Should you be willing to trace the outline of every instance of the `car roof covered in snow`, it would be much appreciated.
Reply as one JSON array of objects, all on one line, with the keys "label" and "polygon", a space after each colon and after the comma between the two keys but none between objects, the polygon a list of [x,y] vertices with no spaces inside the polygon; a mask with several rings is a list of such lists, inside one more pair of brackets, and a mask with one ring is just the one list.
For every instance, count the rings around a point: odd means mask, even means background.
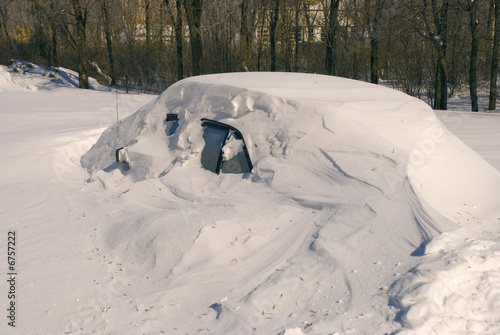
[{"label": "car roof covered in snow", "polygon": [[[162,159],[162,165],[171,158],[163,157],[162,152],[169,151],[157,147],[162,143],[169,142],[169,149],[182,150],[186,153],[199,153],[204,143],[201,137],[200,120],[204,118],[226,123],[239,129],[248,141],[250,154],[254,163],[269,154],[276,156],[278,150],[259,150],[266,147],[274,148],[279,147],[293,149],[287,144],[298,141],[307,142],[313,134],[320,135],[318,131],[326,132],[314,140],[314,145],[323,146],[345,127],[345,121],[338,119],[347,117],[377,132],[377,122],[382,123],[378,135],[409,148],[413,145],[404,125],[404,119],[413,119],[412,129],[416,126],[414,121],[419,120],[420,126],[425,126],[424,118],[434,115],[426,104],[400,92],[379,86],[343,78],[310,74],[258,72],[219,74],[187,78],[171,86],[155,100],[119,124],[119,135],[115,125],[107,130],[96,145],[95,151],[103,145],[108,153],[119,147],[136,147],[136,151],[147,156],[141,159],[148,161],[155,157]],[[84,164],[91,172],[105,168],[113,162],[113,155],[96,154],[92,159],[83,159]],[[166,114],[177,114],[179,118],[179,128],[174,136],[167,138],[164,130]],[[163,167],[160,171],[148,172],[137,177],[141,179],[162,173]],[[282,151],[282,157],[290,152]],[[394,131],[388,132],[388,127]]]}]

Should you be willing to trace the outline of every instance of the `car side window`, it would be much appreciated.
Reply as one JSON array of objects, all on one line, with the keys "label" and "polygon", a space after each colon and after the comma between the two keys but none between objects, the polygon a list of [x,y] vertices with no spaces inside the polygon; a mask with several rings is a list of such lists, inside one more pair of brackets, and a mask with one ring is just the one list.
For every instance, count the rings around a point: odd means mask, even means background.
[{"label": "car side window", "polygon": [[225,144],[222,149],[223,154],[222,165],[222,173],[242,173],[251,171],[249,164],[249,162],[246,158],[243,140],[239,133],[234,131],[230,130],[226,140]]},{"label": "car side window", "polygon": [[174,134],[179,125],[179,123],[178,114],[172,113],[168,113],[166,116],[165,122],[166,124],[166,130],[165,130],[167,135],[170,136]]},{"label": "car side window", "polygon": [[201,155],[201,164],[207,169],[217,174],[221,173],[230,173],[234,174],[250,172],[253,167],[242,134],[235,127],[215,121],[206,119],[202,119],[202,125],[204,129],[203,137],[205,141],[205,146]]},{"label": "car side window", "polygon": [[218,174],[220,169],[221,161],[221,150],[224,144],[225,140],[227,136],[227,131],[217,128],[206,126],[204,129],[203,137],[205,141],[205,146],[202,152],[201,157],[201,162],[204,167],[213,172]]}]

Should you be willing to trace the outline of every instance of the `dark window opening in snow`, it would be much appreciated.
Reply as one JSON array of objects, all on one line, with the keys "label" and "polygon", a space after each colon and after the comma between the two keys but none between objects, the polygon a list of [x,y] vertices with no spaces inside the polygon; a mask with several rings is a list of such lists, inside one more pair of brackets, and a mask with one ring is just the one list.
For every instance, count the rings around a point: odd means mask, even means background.
[{"label": "dark window opening in snow", "polygon": [[205,146],[201,155],[201,162],[204,167],[213,172],[219,174],[219,172],[236,174],[250,172],[253,168],[243,137],[241,133],[234,127],[218,122],[212,120],[202,119],[202,125],[204,129],[203,137],[205,141]]},{"label": "dark window opening in snow", "polygon": [[172,113],[167,113],[166,115],[166,119],[167,123],[169,121],[176,121],[180,120],[178,118],[178,114]]},{"label": "dark window opening in snow", "polygon": [[167,125],[166,126],[166,132],[168,136],[173,135],[178,127],[179,123],[178,122],[178,114],[172,113],[168,113],[167,112],[165,121]]},{"label": "dark window opening in snow", "polygon": [[227,131],[221,129],[210,127],[205,127],[203,135],[205,142],[205,146],[202,152],[201,157],[201,162],[204,167],[213,172],[218,174],[220,169],[222,149],[225,139],[227,135]]},{"label": "dark window opening in snow", "polygon": [[115,154],[116,158],[116,162],[122,164],[127,162],[126,153],[123,146],[120,148],[116,149]]},{"label": "dark window opening in snow", "polygon": [[250,163],[247,159],[246,149],[243,140],[240,133],[232,130],[230,130],[226,139],[225,144],[222,149],[223,154],[222,159],[222,173],[242,173],[251,171]]}]

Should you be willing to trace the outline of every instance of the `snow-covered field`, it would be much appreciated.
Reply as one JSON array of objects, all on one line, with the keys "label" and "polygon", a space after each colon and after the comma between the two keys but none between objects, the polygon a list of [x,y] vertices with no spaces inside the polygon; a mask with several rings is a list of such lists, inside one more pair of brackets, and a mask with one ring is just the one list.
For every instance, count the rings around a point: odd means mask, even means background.
[{"label": "snow-covered field", "polygon": [[[245,80],[223,77],[232,87],[230,104],[223,104],[224,87],[211,85],[219,79],[188,79],[179,96],[164,96],[131,119],[124,119],[157,96],[116,93],[92,81],[93,91],[75,89],[78,77],[70,70],[19,67],[19,71],[0,66],[1,211],[0,268],[3,276],[0,294],[3,312],[0,334],[260,334],[500,334],[500,114],[453,111],[433,113],[425,104],[392,90],[331,78],[270,74],[264,86],[249,75]],[[195,136],[196,121],[214,107],[228,112],[244,135],[254,160],[254,172],[243,175],[216,175],[199,167],[200,138]],[[116,104],[121,122],[120,138],[145,155],[127,172],[101,157],[80,161],[105,130],[116,123]],[[185,125],[179,125],[179,133],[168,139],[171,156],[157,142],[167,136],[158,121],[165,113],[160,106],[176,107]],[[287,129],[260,128],[264,117]],[[104,137],[109,143],[120,145],[111,128]],[[16,243],[8,249],[9,235]],[[16,251],[9,261],[7,252]]]}]

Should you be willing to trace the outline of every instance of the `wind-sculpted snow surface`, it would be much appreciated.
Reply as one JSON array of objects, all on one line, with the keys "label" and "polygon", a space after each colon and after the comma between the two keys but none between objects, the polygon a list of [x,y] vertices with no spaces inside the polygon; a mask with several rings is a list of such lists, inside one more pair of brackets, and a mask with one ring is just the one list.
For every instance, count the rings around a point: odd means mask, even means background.
[{"label": "wind-sculpted snow surface", "polygon": [[[150,97],[77,89],[58,72],[38,66],[17,62],[0,73],[2,157],[3,223],[19,232],[20,265],[18,331],[28,334],[83,333],[110,334],[303,334],[470,333],[498,333],[499,248],[499,173],[447,131],[424,103],[398,92],[365,83],[332,77],[278,73],[228,74],[191,78],[178,83],[134,114]],[[201,153],[204,146],[202,118],[225,122],[241,131],[253,163],[253,171],[242,174],[216,174],[201,167]],[[127,164],[115,163],[115,149],[125,146]],[[121,115],[132,115],[102,133],[102,128],[116,122],[116,101]],[[236,140],[223,149],[227,157],[242,147]],[[177,130],[165,117],[167,113],[180,116]],[[1,323],[0,333],[9,334],[10,328]]]},{"label": "wind-sculpted snow surface", "polygon": [[[429,303],[419,302],[440,287],[440,282],[431,276],[439,275],[441,266],[432,266],[432,274],[426,278],[428,290],[419,290],[426,263],[419,265],[441,237],[442,231],[455,231],[457,224],[456,213],[464,203],[474,204],[477,217],[482,218],[478,225],[490,224],[500,216],[496,204],[500,198],[499,173],[444,128],[427,105],[399,92],[351,80],[313,75],[248,73],[216,75],[190,78],[174,85],[158,98],[119,124],[120,138],[116,126],[105,131],[97,143],[82,159],[82,163],[99,183],[99,190],[113,193],[124,201],[150,207],[149,214],[128,212],[127,219],[111,224],[102,241],[129,270],[122,275],[131,282],[145,274],[154,287],[146,293],[155,306],[162,306],[150,326],[144,325],[141,331],[155,328],[161,322],[178,326],[183,332],[206,331],[240,334],[344,333],[348,332],[372,334],[397,331],[401,326],[416,330],[429,329],[459,309],[459,317],[468,318],[460,290],[430,298]],[[244,136],[254,167],[251,173],[240,175],[216,175],[200,166],[200,155],[204,145],[201,118],[213,119],[237,127]],[[114,148],[127,147],[129,166],[123,168],[114,163]],[[174,135],[168,135],[165,113],[179,114],[179,126]],[[482,302],[487,300],[494,310],[499,310],[491,298],[479,293],[472,298]],[[446,244],[443,249],[451,263],[458,257]],[[494,274],[481,279],[478,271],[472,278],[490,281],[496,290]],[[483,331],[496,322],[485,316],[481,324]],[[88,191],[96,190],[95,181],[87,186]],[[429,240],[424,257],[420,251]],[[115,321],[111,329],[122,329]],[[441,258],[429,262],[444,262]]]}]

